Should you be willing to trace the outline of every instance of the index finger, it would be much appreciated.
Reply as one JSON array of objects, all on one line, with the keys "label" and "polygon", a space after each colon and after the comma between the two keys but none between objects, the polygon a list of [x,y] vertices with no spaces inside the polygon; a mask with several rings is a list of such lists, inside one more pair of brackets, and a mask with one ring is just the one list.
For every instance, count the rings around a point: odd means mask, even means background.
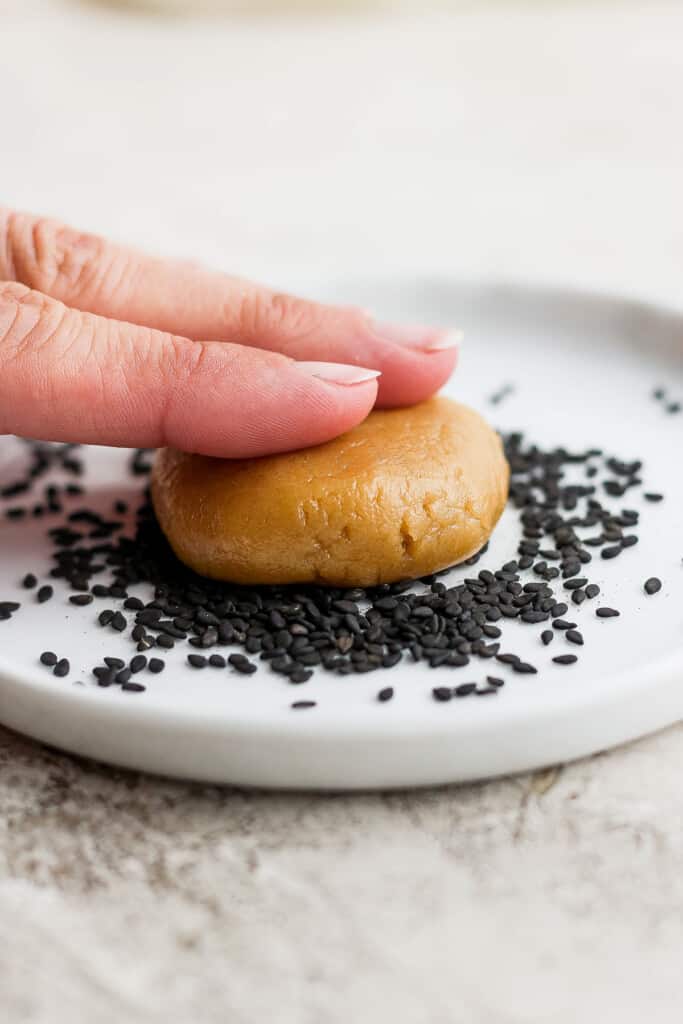
[{"label": "index finger", "polygon": [[278,352],[299,360],[319,360],[374,368],[381,372],[378,404],[389,406],[411,404],[426,399],[443,385],[453,370],[457,359],[457,336],[431,327],[378,324],[361,310],[310,302],[194,265],[157,259],[59,224],[55,221],[0,209],[0,278],[19,282],[81,310],[199,340],[227,341]]}]

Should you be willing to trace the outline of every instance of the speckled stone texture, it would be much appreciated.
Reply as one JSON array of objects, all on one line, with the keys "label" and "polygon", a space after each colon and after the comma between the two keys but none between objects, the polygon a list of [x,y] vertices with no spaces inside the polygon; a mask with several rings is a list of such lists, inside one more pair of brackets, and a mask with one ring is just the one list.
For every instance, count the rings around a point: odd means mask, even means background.
[{"label": "speckled stone texture", "polygon": [[515,779],[422,792],[351,796],[262,794],[166,781],[81,762],[0,730],[0,1004],[6,1024],[154,1024],[158,1022],[336,1024],[357,1021],[496,1024],[573,1024],[577,1021],[680,1022],[683,883],[680,775],[683,729],[674,729],[609,755]]}]

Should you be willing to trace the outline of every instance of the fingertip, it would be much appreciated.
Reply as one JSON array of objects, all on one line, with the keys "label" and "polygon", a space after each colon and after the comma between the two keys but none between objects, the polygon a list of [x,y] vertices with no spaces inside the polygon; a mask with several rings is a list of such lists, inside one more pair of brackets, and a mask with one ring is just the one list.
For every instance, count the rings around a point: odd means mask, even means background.
[{"label": "fingertip", "polygon": [[452,347],[422,351],[408,350],[395,346],[381,363],[382,375],[379,381],[377,404],[381,407],[393,407],[414,404],[426,400],[442,388],[454,371],[458,363],[459,349]]},{"label": "fingertip", "polygon": [[[380,374],[376,371],[371,371],[371,376],[362,368],[347,366],[348,380],[337,381],[313,374],[318,379],[308,382],[296,398],[297,415],[292,424],[290,438],[297,443],[289,443],[288,448],[300,448],[321,444],[349,431],[365,419],[377,403]],[[353,379],[351,371],[362,371],[353,383],[348,382]],[[300,364],[296,363],[296,374],[302,375]]]}]

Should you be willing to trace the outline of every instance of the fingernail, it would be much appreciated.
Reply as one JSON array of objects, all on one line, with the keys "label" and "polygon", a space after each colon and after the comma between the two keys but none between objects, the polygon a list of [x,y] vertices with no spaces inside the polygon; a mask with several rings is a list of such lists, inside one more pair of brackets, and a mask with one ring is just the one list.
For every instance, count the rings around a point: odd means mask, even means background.
[{"label": "fingernail", "polygon": [[377,335],[389,341],[424,352],[439,352],[454,349],[461,345],[463,338],[463,332],[459,330],[442,330],[420,325],[405,325],[385,323],[373,323],[373,330]]},{"label": "fingernail", "polygon": [[324,381],[348,386],[368,382],[379,377],[382,372],[372,369],[353,365],[314,361],[301,361],[296,364],[298,368]]}]

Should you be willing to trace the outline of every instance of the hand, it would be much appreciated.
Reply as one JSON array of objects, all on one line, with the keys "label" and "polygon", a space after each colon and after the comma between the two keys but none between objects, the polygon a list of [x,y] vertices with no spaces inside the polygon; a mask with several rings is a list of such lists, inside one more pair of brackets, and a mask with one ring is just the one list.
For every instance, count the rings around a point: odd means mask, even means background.
[{"label": "hand", "polygon": [[454,368],[457,353],[452,339],[443,331],[378,324],[358,309],[321,305],[267,290],[248,282],[191,265],[156,260],[54,222],[0,209],[0,433],[14,433],[38,439],[140,447],[171,445],[193,452],[226,457],[256,456],[320,443],[346,431],[365,418],[376,402],[383,406],[410,404],[427,398],[443,384]]}]

